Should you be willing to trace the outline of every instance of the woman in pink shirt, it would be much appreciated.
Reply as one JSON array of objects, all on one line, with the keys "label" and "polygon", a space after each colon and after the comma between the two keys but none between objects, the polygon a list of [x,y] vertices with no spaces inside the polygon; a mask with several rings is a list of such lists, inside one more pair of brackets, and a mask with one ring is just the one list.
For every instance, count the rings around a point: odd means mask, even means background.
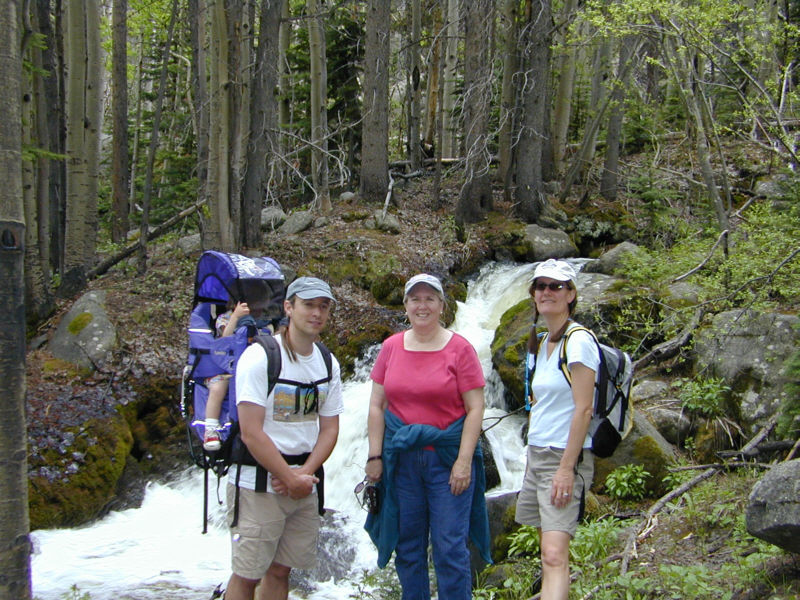
[{"label": "woman in pink shirt", "polygon": [[432,546],[439,598],[449,600],[468,600],[471,596],[470,558],[467,543],[468,537],[474,541],[485,560],[489,563],[488,521],[484,498],[485,478],[478,440],[484,411],[484,376],[475,350],[466,339],[444,327],[441,318],[445,305],[442,285],[435,276],[419,273],[405,284],[404,304],[411,328],[385,339],[371,375],[373,381],[368,420],[369,453],[365,469],[368,482],[381,482],[383,498],[379,515],[370,515],[366,527],[379,550],[378,565],[384,567],[393,552],[404,600],[428,600],[430,596],[427,554],[429,539]]}]

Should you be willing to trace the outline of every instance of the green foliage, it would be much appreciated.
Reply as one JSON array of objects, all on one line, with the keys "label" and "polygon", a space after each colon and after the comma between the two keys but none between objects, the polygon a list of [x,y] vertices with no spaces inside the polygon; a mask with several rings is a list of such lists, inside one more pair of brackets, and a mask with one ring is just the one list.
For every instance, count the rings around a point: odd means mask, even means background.
[{"label": "green foliage", "polygon": [[574,538],[570,544],[570,560],[577,565],[593,563],[601,560],[608,555],[610,547],[614,547],[619,535],[625,526],[620,520],[610,517],[589,522],[579,527]]},{"label": "green foliage", "polygon": [[685,381],[680,384],[679,399],[683,408],[692,414],[708,418],[713,418],[723,416],[726,396],[732,389],[725,384],[723,378],[710,378],[706,379],[699,378]]},{"label": "green foliage", "polygon": [[605,486],[606,490],[611,497],[620,500],[639,500],[643,498],[645,494],[647,480],[650,475],[641,464],[626,464],[618,467],[608,475],[605,481]]},{"label": "green foliage", "polygon": [[779,418],[776,427],[776,433],[780,438],[789,439],[797,439],[800,435],[800,349],[791,356],[786,365],[786,374],[789,379],[784,389],[785,397],[781,405],[779,412]]},{"label": "green foliage", "polygon": [[[800,181],[794,181],[787,189],[784,203],[773,205],[761,204],[748,208],[744,215],[746,219],[736,224],[729,236],[729,249],[727,259],[721,248],[712,249],[719,238],[719,231],[712,229],[698,229],[691,237],[682,233],[680,239],[670,246],[663,245],[652,250],[628,254],[623,260],[622,271],[632,286],[651,288],[654,282],[670,281],[702,264],[686,281],[697,287],[700,301],[709,303],[716,311],[747,306],[759,310],[795,307],[800,294],[800,261],[797,256],[796,241],[800,236]],[[676,228],[686,227],[679,218],[675,223]]]},{"label": "green foliage", "polygon": [[523,555],[528,556],[539,556],[540,552],[540,543],[538,531],[535,527],[522,525],[518,530],[509,536],[510,540],[509,548],[508,552],[509,556]]}]

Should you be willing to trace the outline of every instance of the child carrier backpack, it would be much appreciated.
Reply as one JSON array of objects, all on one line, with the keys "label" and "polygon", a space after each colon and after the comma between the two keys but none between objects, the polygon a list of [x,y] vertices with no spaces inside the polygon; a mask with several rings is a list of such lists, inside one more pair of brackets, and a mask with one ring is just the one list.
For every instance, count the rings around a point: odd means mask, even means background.
[{"label": "child carrier backpack", "polygon": [[[205,379],[221,374],[233,375],[236,361],[247,346],[257,335],[269,335],[284,317],[283,306],[285,295],[284,277],[277,262],[267,257],[254,258],[216,251],[205,251],[198,261],[194,284],[194,296],[188,331],[189,347],[181,384],[180,403],[181,414],[186,423],[190,453],[195,463],[205,470],[205,488],[207,493],[209,469],[221,476],[225,468],[222,450],[210,452],[203,449],[204,424],[209,390]],[[215,324],[217,317],[225,311],[229,301],[242,301],[258,304],[264,311],[257,321],[249,316],[243,317],[233,336],[215,337]],[[228,391],[221,408],[219,434],[224,447],[236,419],[234,379],[230,379]],[[204,515],[208,508],[204,501]],[[206,517],[202,531],[206,531]]]},{"label": "child carrier backpack", "polygon": [[[601,458],[610,457],[631,428],[632,424],[633,409],[630,398],[630,393],[633,377],[632,363],[629,355],[623,351],[599,342],[594,332],[580,325],[572,325],[564,334],[564,341],[561,347],[558,366],[571,387],[571,376],[568,365],[566,349],[569,338],[577,331],[586,331],[591,335],[597,346],[600,360],[595,379],[595,393],[593,403],[593,414],[589,428],[589,434],[592,441],[592,453]],[[537,336],[532,328],[528,346],[528,355],[525,367],[525,402],[526,410],[530,411],[532,398],[531,383],[535,369],[538,352],[542,339],[546,336],[546,332],[541,332]]]}]

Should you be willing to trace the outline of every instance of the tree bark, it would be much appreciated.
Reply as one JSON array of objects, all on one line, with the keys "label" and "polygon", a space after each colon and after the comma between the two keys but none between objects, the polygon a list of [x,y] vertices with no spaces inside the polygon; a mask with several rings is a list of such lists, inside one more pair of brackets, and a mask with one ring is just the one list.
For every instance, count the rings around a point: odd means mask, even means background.
[{"label": "tree bark", "polygon": [[4,350],[0,355],[0,390],[3,400],[0,404],[0,417],[4,423],[13,423],[0,446],[0,483],[4,499],[0,506],[0,573],[0,597],[27,600],[31,598],[30,546],[28,505],[25,394],[25,315],[24,292],[24,250],[25,228],[22,195],[21,111],[20,107],[22,68],[18,25],[20,17],[18,1],[5,2],[0,12],[0,60],[0,111],[3,116],[0,126],[0,170],[3,174],[3,184],[0,188],[0,282],[0,306],[5,322],[0,331],[0,342]]},{"label": "tree bark", "polygon": [[309,38],[311,97],[312,169],[312,179],[316,201],[324,214],[332,211],[328,178],[328,149],[327,136],[328,132],[327,115],[327,75],[325,38],[319,0],[307,0]]},{"label": "tree bark", "polygon": [[601,178],[600,193],[607,201],[615,201],[617,196],[619,173],[619,160],[623,117],[627,83],[627,74],[629,70],[626,66],[631,58],[633,46],[633,40],[627,35],[621,42],[619,52],[618,72],[611,94],[610,114],[606,134],[606,144],[604,164]]},{"label": "tree bark", "polygon": [[533,0],[529,17],[522,36],[523,60],[525,67],[523,77],[525,82],[522,92],[522,107],[521,126],[516,157],[516,214],[528,223],[535,223],[545,206],[542,167],[545,125],[545,119],[549,119],[549,112],[546,106],[546,87],[549,81],[550,48],[553,29],[551,0]]},{"label": "tree bark", "polygon": [[390,0],[369,0],[366,10],[363,101],[362,152],[360,194],[364,201],[376,203],[383,201],[387,191],[389,179],[388,172],[388,116],[389,74]]},{"label": "tree bark", "polygon": [[112,105],[113,125],[112,148],[112,200],[111,235],[112,241],[119,243],[125,240],[129,226],[129,203],[128,199],[129,187],[129,169],[128,128],[127,57],[127,0],[114,0],[112,11],[112,88],[113,96]]},{"label": "tree bark", "polygon": [[570,24],[573,20],[578,0],[567,0],[564,5],[562,19],[559,54],[557,58],[558,85],[554,102],[553,126],[552,130],[554,171],[557,176],[563,173],[565,152],[571,115],[571,102],[573,94],[576,65],[576,47],[568,41],[568,31]]},{"label": "tree bark", "polygon": [[170,54],[174,29],[178,13],[178,0],[173,0],[167,34],[162,57],[162,63],[159,81],[158,94],[155,103],[151,136],[149,144],[144,187],[143,191],[138,260],[138,270],[140,274],[145,273],[147,268],[147,247],[150,209],[153,184],[153,173],[156,153],[159,142],[160,124],[165,92]]},{"label": "tree bark", "polygon": [[424,150],[427,157],[431,157],[431,151],[436,145],[436,132],[437,110],[439,98],[440,79],[441,71],[440,59],[443,45],[442,41],[443,29],[441,3],[437,1],[432,8],[434,36],[428,67],[428,73],[426,95],[425,120],[423,137],[424,143]]},{"label": "tree bark", "polygon": [[260,11],[260,27],[250,102],[251,118],[247,162],[243,195],[244,222],[243,233],[243,244],[248,247],[255,247],[260,241],[260,214],[268,187],[267,164],[269,154],[277,150],[277,117],[278,107],[276,91],[279,73],[277,69],[279,52],[278,43],[282,2],[275,0],[261,0]]},{"label": "tree bark", "polygon": [[457,154],[457,121],[454,115],[456,96],[459,32],[459,11],[458,0],[442,0],[447,3],[445,30],[445,64],[442,75],[443,81],[443,106],[442,110],[443,124],[442,158],[454,158]]},{"label": "tree bark", "polygon": [[66,10],[66,34],[65,38],[67,79],[66,86],[66,111],[67,121],[66,150],[67,158],[65,243],[64,258],[65,262],[61,285],[61,294],[70,295],[84,286],[87,267],[84,261],[85,240],[89,235],[89,227],[86,198],[88,193],[87,178],[86,141],[84,133],[85,110],[86,54],[85,11],[87,6],[83,3],[68,3]]},{"label": "tree bark", "polygon": [[494,14],[494,0],[476,0],[462,4],[465,34],[463,121],[465,148],[465,163],[464,182],[460,191],[455,217],[457,227],[461,232],[466,224],[477,222],[493,207],[490,175],[491,153],[489,148],[488,123],[492,90],[492,76],[490,59],[490,45]]},{"label": "tree bark", "polygon": [[[197,180],[198,184],[197,201],[202,203],[207,201],[207,182],[209,151],[209,120],[206,64],[207,58],[207,53],[205,49],[206,35],[206,0],[188,0],[187,8],[189,23],[191,54],[191,86],[194,91],[192,111],[196,143],[197,161]],[[200,224],[205,223],[201,217]]]},{"label": "tree bark", "polygon": [[421,13],[420,0],[409,0],[408,5],[410,12],[410,34],[408,42],[408,100],[407,104],[408,112],[408,155],[412,171],[416,171],[421,165],[420,131],[421,113],[421,74],[420,51],[421,21]]},{"label": "tree bark", "polygon": [[503,71],[501,89],[500,124],[498,136],[498,159],[497,180],[503,184],[506,196],[510,198],[510,189],[511,185],[510,176],[513,158],[512,143],[516,110],[516,93],[515,78],[519,77],[517,71],[519,63],[518,46],[519,29],[518,22],[518,10],[519,2],[515,0],[503,0],[503,9],[502,18],[504,37],[504,50]]}]

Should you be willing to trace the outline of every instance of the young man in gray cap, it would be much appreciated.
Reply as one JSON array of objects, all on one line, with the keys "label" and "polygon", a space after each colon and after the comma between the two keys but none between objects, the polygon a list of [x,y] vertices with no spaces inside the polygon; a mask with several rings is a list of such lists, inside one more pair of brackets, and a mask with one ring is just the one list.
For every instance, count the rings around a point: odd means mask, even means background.
[{"label": "young man in gray cap", "polygon": [[340,368],[336,357],[330,356],[330,373],[326,364],[324,352],[316,342],[329,317],[334,300],[328,283],[313,277],[300,277],[288,286],[284,308],[289,321],[288,329],[275,336],[281,355],[281,370],[272,392],[268,392],[267,352],[260,344],[252,344],[242,354],[236,369],[236,397],[242,440],[260,466],[242,466],[237,478],[237,467],[232,465],[227,492],[229,516],[232,520],[237,480],[239,493],[237,525],[232,526],[232,573],[225,595],[226,600],[252,600],[260,580],[259,600],[288,599],[289,574],[292,568],[308,569],[314,567],[319,526],[317,487],[320,481],[316,474],[334,447],[338,436],[339,416],[343,409]]}]

